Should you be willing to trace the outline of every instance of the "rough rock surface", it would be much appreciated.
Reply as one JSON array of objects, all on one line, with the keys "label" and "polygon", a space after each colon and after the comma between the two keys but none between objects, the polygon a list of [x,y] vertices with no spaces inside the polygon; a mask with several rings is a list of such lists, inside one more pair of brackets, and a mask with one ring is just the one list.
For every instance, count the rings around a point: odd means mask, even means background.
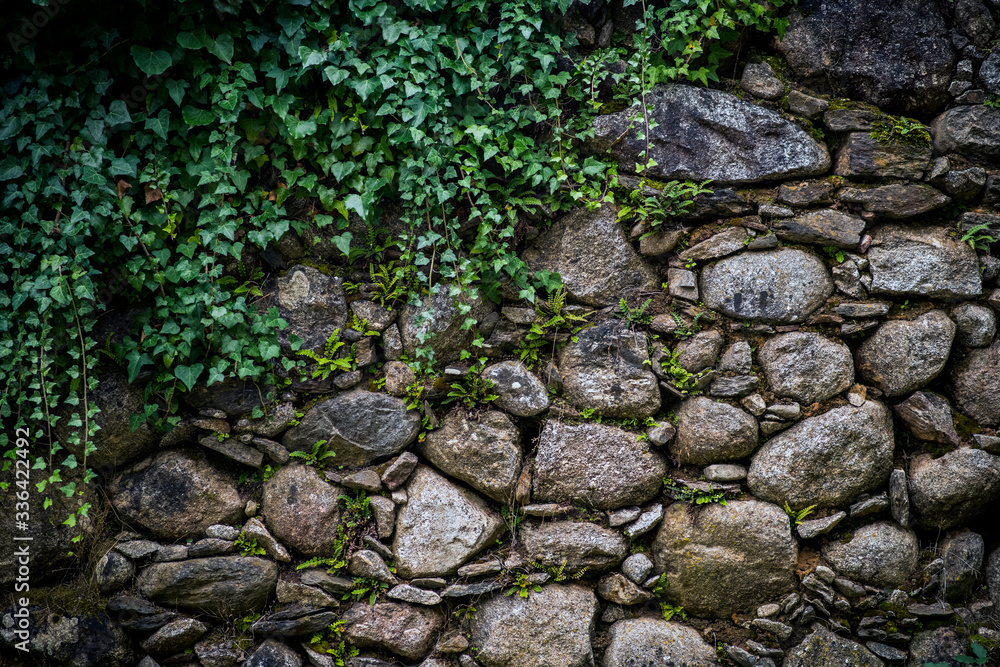
[{"label": "rough rock surface", "polygon": [[911,505],[921,525],[946,530],[960,525],[976,514],[1000,495],[1000,458],[980,449],[955,449],[936,459],[926,455],[917,456],[910,464],[909,484]]},{"label": "rough rock surface", "polygon": [[877,386],[889,396],[899,396],[913,391],[929,383],[940,373],[948,359],[956,328],[954,322],[941,310],[932,310],[911,321],[898,320],[886,322],[860,345],[856,355],[856,366],[861,377]]},{"label": "rough rock surface", "polygon": [[987,347],[992,341],[997,332],[996,317],[992,310],[984,306],[970,303],[964,303],[952,309],[950,315],[956,325],[956,344],[971,347]]},{"label": "rough rock surface", "polygon": [[611,320],[580,331],[576,336],[576,342],[570,342],[562,351],[559,358],[559,368],[563,378],[564,392],[567,399],[579,409],[592,408],[598,415],[615,418],[642,418],[652,415],[660,406],[660,392],[656,377],[649,368],[649,359],[645,334],[630,331],[617,320]]},{"label": "rough rock surface", "polygon": [[483,500],[474,494],[458,487],[426,466],[418,465],[405,486],[409,499],[398,513],[393,551],[399,575],[405,579],[440,576],[450,574],[494,540],[504,528],[502,518],[488,508]]},{"label": "rough rock surface", "polygon": [[745,458],[754,452],[758,442],[757,420],[740,408],[703,397],[696,397],[685,400],[677,411],[677,435],[670,449],[673,456],[682,463],[701,465]]},{"label": "rough rock surface", "polygon": [[852,249],[858,245],[865,226],[865,221],[853,215],[830,209],[806,212],[796,217],[775,220],[771,226],[779,238],[796,243],[814,243]]},{"label": "rough rock surface", "polygon": [[341,278],[325,275],[315,268],[307,266],[294,266],[283,276],[276,280],[278,310],[282,318],[288,322],[288,327],[278,332],[279,340],[284,347],[290,347],[289,337],[293,335],[303,339],[301,349],[316,350],[322,347],[335,329],[342,328],[347,320],[347,306]]},{"label": "rough rock surface", "polygon": [[444,418],[441,428],[431,431],[420,448],[422,455],[432,464],[444,473],[464,482],[498,502],[508,504],[519,476],[521,465],[521,443],[520,432],[513,423],[504,413],[492,410],[472,416],[460,408],[455,408]]},{"label": "rough rock surface", "polygon": [[672,665],[676,667],[708,667],[717,664],[715,650],[704,641],[696,630],[678,623],[653,618],[623,619],[612,625],[610,631],[610,643],[605,651],[603,667],[637,667],[643,665]]},{"label": "rough rock surface", "polygon": [[617,565],[626,557],[627,551],[625,540],[619,532],[587,522],[554,521],[537,525],[526,524],[519,529],[528,559],[549,566],[558,567],[565,566],[566,573],[575,573],[585,568],[589,571],[601,571]]},{"label": "rough rock surface", "polygon": [[956,407],[961,411],[984,426],[1000,427],[1000,337],[990,347],[970,350],[955,366],[951,377]]},{"label": "rough rock surface", "polygon": [[955,428],[951,409],[946,400],[939,395],[927,392],[916,392],[894,407],[894,412],[906,423],[910,430],[918,439],[955,446],[960,445],[960,439]]},{"label": "rough rock surface", "polygon": [[[472,329],[464,330],[462,327],[467,317],[480,321],[495,310],[494,303],[483,297],[475,299],[464,293],[457,297],[451,297],[448,289],[443,289],[425,298],[417,305],[406,304],[402,309],[399,316],[399,326],[403,346],[407,354],[413,357],[417,347],[422,346],[421,336],[433,332],[427,343],[434,352],[436,361],[446,363],[459,359],[461,352],[469,348],[476,334]],[[467,314],[462,314],[460,305],[469,307]],[[430,312],[429,318],[422,319],[421,313]]]},{"label": "rough rock surface", "polygon": [[854,366],[849,348],[843,342],[831,340],[818,334],[809,332],[793,332],[769,338],[762,346],[758,354],[758,360],[767,378],[769,387],[780,397],[788,397],[807,405],[824,401],[848,389],[854,381]]},{"label": "rough rock surface", "polygon": [[346,640],[361,648],[387,650],[409,661],[418,661],[429,653],[444,623],[441,612],[426,607],[393,602],[381,602],[370,606],[367,601],[356,602],[344,615]]},{"label": "rough rock surface", "polygon": [[988,161],[1000,159],[1000,110],[980,105],[958,106],[943,113],[931,123],[931,131],[934,138],[934,148],[940,154],[957,153],[966,157]]},{"label": "rough rock surface", "polygon": [[528,597],[497,595],[479,604],[472,626],[472,643],[480,648],[476,660],[485,667],[586,667],[594,664],[590,638],[595,622],[598,609],[597,601],[592,591],[580,586],[548,585]]},{"label": "rough rock surface", "polygon": [[974,592],[980,578],[980,569],[984,560],[985,544],[983,536],[971,531],[964,531],[946,539],[942,545],[945,564],[941,576],[941,588],[946,600],[957,602],[963,600]]},{"label": "rough rock surface", "polygon": [[[645,101],[653,106],[652,117],[659,125],[651,131],[649,156],[657,162],[646,174],[665,180],[686,178],[740,184],[780,178],[816,175],[829,169],[830,158],[825,148],[794,124],[783,119],[775,112],[749,103],[721,91],[676,84],[655,86]],[[584,147],[593,153],[607,153],[620,163],[622,171],[633,171],[647,142],[637,139],[638,124],[629,130],[633,117],[640,111],[631,109],[598,117],[594,123],[595,137]]]},{"label": "rough rock surface", "polygon": [[151,600],[203,612],[218,618],[237,617],[262,609],[274,593],[277,579],[277,566],[273,561],[252,557],[229,556],[150,564],[138,575],[138,587],[141,593]]},{"label": "rough rock surface", "polygon": [[834,173],[839,176],[860,179],[901,178],[915,180],[920,179],[929,168],[932,153],[930,146],[916,145],[901,143],[882,143],[871,137],[871,132],[853,132],[844,139],[835,157]]},{"label": "rough rock surface", "polygon": [[170,539],[197,537],[210,525],[239,523],[243,517],[243,505],[236,488],[235,479],[223,472],[199,450],[171,450],[158,453],[147,466],[136,472],[124,474],[114,480],[109,488],[114,508],[125,517],[148,530],[155,536]]},{"label": "rough rock surface", "polygon": [[852,667],[884,667],[885,663],[860,644],[836,635],[824,628],[820,628],[808,635],[802,642],[787,653],[783,667],[841,667],[845,665]]},{"label": "rough rock surface", "polygon": [[920,215],[937,209],[949,203],[952,200],[933,187],[921,184],[906,183],[908,184],[895,184],[866,189],[846,188],[839,193],[839,197],[842,202],[861,205],[864,210],[889,219],[901,219]]},{"label": "rough rock surface", "polygon": [[651,451],[648,441],[639,441],[634,434],[616,427],[592,423],[572,425],[549,419],[539,439],[535,468],[533,497],[536,502],[567,502],[600,509],[611,509],[641,504],[653,498],[661,490],[661,479],[668,469],[661,455]]},{"label": "rough rock surface", "polygon": [[496,384],[494,390],[498,397],[492,404],[517,417],[530,417],[538,414],[549,408],[549,399],[545,385],[519,361],[503,361],[486,367],[481,377]]},{"label": "rough rock surface", "polygon": [[761,252],[746,252],[726,258],[708,266],[702,271],[701,292],[706,306],[735,318],[789,323],[800,322],[825,302],[834,290],[833,282],[822,261],[814,255],[800,250],[788,248]]},{"label": "rough rock surface", "polygon": [[908,0],[902,3],[883,1],[835,0],[796,7],[789,14],[790,26],[778,46],[801,81],[821,91],[863,100],[895,112],[940,108],[949,99],[947,90],[956,60],[945,19],[936,3],[931,0]]},{"label": "rough rock surface", "polygon": [[283,442],[288,449],[310,451],[317,441],[326,440],[328,450],[336,453],[336,464],[360,466],[397,454],[416,439],[420,426],[420,412],[408,410],[404,399],[357,389],[336,396],[314,406],[302,419],[300,424],[287,432]]},{"label": "rough rock surface", "polygon": [[787,501],[794,509],[815,505],[822,507],[840,507],[850,503],[860,494],[873,491],[886,482],[892,467],[893,427],[890,412],[878,402],[869,400],[857,407],[849,405],[833,409],[821,415],[807,419],[776,436],[762,446],[753,459],[748,474],[748,483],[753,495],[780,505]]},{"label": "rough rock surface", "polygon": [[920,227],[887,224],[871,230],[873,241],[867,254],[871,267],[872,278],[871,293],[901,296],[920,296],[953,300],[978,296],[982,287],[976,254],[967,244],[951,234],[952,228],[938,226]]},{"label": "rough rock surface", "polygon": [[308,556],[333,556],[337,531],[329,529],[338,523],[340,516],[338,497],[344,490],[324,481],[317,470],[310,466],[300,465],[285,465],[264,485],[263,510],[267,527],[277,539],[298,552]]},{"label": "rough rock surface", "polygon": [[797,582],[794,571],[798,553],[797,543],[792,535],[787,514],[777,506],[755,500],[731,501],[725,506],[714,503],[692,510],[687,503],[674,503],[667,508],[652,547],[657,571],[667,573],[669,600],[700,616],[724,616],[745,611],[793,589]]},{"label": "rough rock surface", "polygon": [[595,211],[578,210],[562,217],[540,235],[533,245],[523,252],[523,259],[533,271],[546,270],[559,273],[569,295],[584,303],[596,306],[616,304],[625,292],[638,289],[649,289],[658,284],[655,274],[635,252],[617,221],[617,210],[611,206],[603,206]]},{"label": "rough rock surface", "polygon": [[842,575],[858,582],[874,586],[885,587],[901,585],[918,564],[919,548],[916,536],[912,531],[893,522],[880,522],[853,529],[849,539],[834,539],[827,542],[822,551],[823,556],[834,570]]}]

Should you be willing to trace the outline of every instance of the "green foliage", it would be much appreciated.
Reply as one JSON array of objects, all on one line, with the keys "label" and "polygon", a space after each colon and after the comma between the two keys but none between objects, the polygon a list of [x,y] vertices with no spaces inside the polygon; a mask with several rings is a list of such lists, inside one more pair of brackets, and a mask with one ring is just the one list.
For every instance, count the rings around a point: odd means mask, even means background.
[{"label": "green foliage", "polygon": [[386,582],[364,577],[355,577],[353,581],[354,585],[353,589],[347,593],[341,598],[344,600],[361,600],[367,598],[370,605],[374,605],[381,593],[389,589],[390,584]]},{"label": "green foliage", "polygon": [[1000,108],[1000,95],[994,94],[990,94],[984,102],[983,101],[984,106],[995,108]]},{"label": "green foliage", "polygon": [[882,115],[873,122],[870,136],[881,144],[888,145],[906,145],[924,147],[929,147],[931,143],[931,137],[928,127],[911,118]]},{"label": "green foliage", "polygon": [[[706,186],[712,181],[706,180],[699,184],[690,180],[659,183],[642,178],[638,189],[628,192],[625,196],[625,204],[619,208],[618,219],[623,222],[629,221],[647,224],[651,233],[655,233],[665,222],[686,213],[693,204],[694,197],[700,194],[713,192]],[[645,191],[647,187],[657,191],[655,195]]]},{"label": "green foliage", "polygon": [[646,300],[641,306],[635,309],[631,309],[623,297],[620,301],[618,310],[615,316],[632,324],[648,325],[652,320],[652,316],[644,313],[652,301],[652,298]]},{"label": "green foliage", "polygon": [[577,580],[583,577],[589,568],[589,566],[586,566],[577,572],[571,575],[564,572],[567,561],[563,560],[559,566],[551,566],[529,560],[529,564],[534,568],[549,575],[554,582],[560,582],[568,580]]},{"label": "green foliage", "polygon": [[471,605],[463,605],[457,608],[453,613],[454,616],[460,620],[474,620],[477,609]]},{"label": "green foliage", "polygon": [[330,573],[336,573],[347,567],[348,563],[347,557],[349,548],[359,543],[367,527],[371,522],[371,514],[369,504],[369,499],[363,492],[359,491],[354,496],[342,495],[338,496],[338,500],[341,504],[341,516],[332,548],[332,555],[328,557],[314,557],[297,566],[297,570],[313,567],[325,567]]},{"label": "green foliage", "polygon": [[296,451],[290,452],[289,456],[301,459],[307,465],[319,467],[324,467],[326,458],[336,457],[336,453],[329,450],[329,444],[327,440],[319,440],[313,446],[311,451]]},{"label": "green foliage", "polygon": [[807,516],[812,513],[816,506],[816,505],[809,506],[800,510],[793,510],[786,501],[784,505],[785,510],[793,524],[794,525],[800,525]]},{"label": "green foliage", "polygon": [[[354,369],[355,355],[353,345],[348,346],[347,342],[340,340],[340,328],[334,330],[328,338],[323,348],[319,353],[309,350],[299,350],[298,354],[313,360],[317,365],[312,374],[313,379],[326,379],[335,371],[347,372]],[[347,350],[340,352],[341,348],[347,346]]]},{"label": "green foliage", "polygon": [[825,246],[822,248],[828,256],[836,260],[838,264],[844,262],[846,257],[846,252],[841,248],[833,246]]},{"label": "green foliage", "polygon": [[[954,661],[962,664],[979,665],[985,665],[988,661],[988,651],[981,645],[974,641],[970,643],[973,655],[960,654],[952,657]],[[924,662],[921,667],[949,667],[950,662]]]},{"label": "green foliage", "polygon": [[316,633],[311,637],[309,648],[320,654],[330,656],[337,667],[344,667],[347,659],[357,656],[360,652],[357,647],[348,647],[341,637],[344,631],[345,620],[337,620],[324,631]]},{"label": "green foliage", "polygon": [[533,583],[529,580],[529,575],[525,573],[518,573],[512,585],[505,593],[506,596],[510,596],[516,593],[523,598],[528,598],[531,592],[539,592],[542,590],[540,585]]},{"label": "green foliage", "polygon": [[661,602],[660,605],[662,615],[665,620],[670,621],[675,615],[683,621],[687,621],[687,616],[682,606],[675,606],[665,602]]},{"label": "green foliage", "polygon": [[246,556],[266,555],[266,550],[262,547],[257,545],[256,538],[248,538],[242,530],[234,543],[241,555]]},{"label": "green foliage", "polygon": [[542,361],[540,355],[545,348],[550,348],[552,357],[556,352],[558,334],[562,333],[575,334],[584,326],[590,313],[580,314],[566,307],[566,289],[561,284],[543,301],[536,302],[536,321],[532,323],[529,329],[517,350],[521,360],[531,367],[537,367]]},{"label": "green foliage", "polygon": [[[458,402],[470,409],[474,408],[477,404],[488,403],[497,399],[498,395],[491,392],[497,387],[493,381],[481,377],[487,361],[487,357],[479,357],[465,374],[450,384],[450,389],[442,403],[447,404]],[[482,346],[483,342],[482,338],[476,338],[473,342],[473,346]],[[462,359],[469,357],[468,350],[462,350]]]},{"label": "green foliage", "polygon": [[663,482],[668,493],[677,501],[684,501],[699,505],[710,503],[718,503],[722,505],[727,505],[724,491],[715,491],[709,484],[709,491],[704,491],[680,484],[668,477],[664,477]]},{"label": "green foliage", "polygon": [[976,225],[971,228],[962,236],[961,241],[969,244],[974,250],[989,251],[989,243],[995,243],[999,240],[988,233],[984,233],[984,230],[989,229],[989,225],[984,223]]},{"label": "green foliage", "polygon": [[650,589],[650,592],[657,596],[662,596],[666,591],[669,584],[666,573],[665,572],[660,574],[657,580]]},{"label": "green foliage", "polygon": [[676,348],[668,353],[665,353],[661,361],[661,367],[668,377],[672,385],[682,393],[686,393],[695,388],[701,378],[705,375],[706,371],[701,371],[698,373],[691,373],[678,364],[678,357],[680,353],[680,349]]}]

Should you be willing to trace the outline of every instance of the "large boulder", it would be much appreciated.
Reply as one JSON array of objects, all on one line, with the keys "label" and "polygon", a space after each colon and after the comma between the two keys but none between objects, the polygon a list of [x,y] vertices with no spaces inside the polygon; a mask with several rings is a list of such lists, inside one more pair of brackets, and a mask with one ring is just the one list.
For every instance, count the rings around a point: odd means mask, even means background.
[{"label": "large boulder", "polygon": [[640,158],[640,153],[646,150],[647,140],[640,137],[645,130],[640,107],[597,117],[594,122],[595,136],[584,145],[591,153],[607,154],[618,162],[622,171],[631,172],[651,158],[657,164],[644,171],[645,175],[665,179],[710,179],[714,181],[738,184],[822,174],[830,167],[830,157],[826,149],[795,124],[780,117],[776,112],[742,100],[722,91],[677,84],[657,85],[646,97],[646,103],[652,105],[652,118],[658,126],[649,130],[649,154]]},{"label": "large boulder", "polygon": [[472,492],[460,488],[426,466],[418,465],[406,484],[408,500],[397,515],[393,552],[399,575],[407,579],[448,575],[453,573],[470,558],[494,541],[505,528],[501,517],[487,507],[485,501]]},{"label": "large boulder", "polygon": [[857,369],[862,378],[876,385],[889,396],[899,396],[913,391],[929,383],[940,373],[948,359],[956,329],[954,322],[941,310],[932,310],[911,321],[897,320],[884,323],[859,346],[856,356]]},{"label": "large boulder", "polygon": [[610,627],[610,643],[605,651],[603,667],[630,667],[671,665],[675,667],[710,667],[718,664],[715,649],[707,644],[695,629],[678,623],[654,618],[621,619]]},{"label": "large boulder", "polygon": [[540,436],[535,464],[533,499],[537,502],[557,502],[574,503],[599,509],[611,509],[644,503],[659,493],[667,466],[663,458],[651,450],[648,441],[638,439],[635,434],[616,427],[592,423],[573,425],[550,419],[546,424]]},{"label": "large boulder", "polygon": [[603,206],[593,211],[576,210],[558,219],[535,240],[523,253],[523,259],[533,271],[545,270],[559,273],[568,293],[573,299],[593,306],[605,306],[617,303],[626,292],[650,289],[658,285],[655,274],[636,253],[618,222],[616,207]]},{"label": "large boulder", "polygon": [[1000,426],[1000,337],[990,347],[971,350],[955,365],[951,377],[956,406],[964,413],[977,421],[980,425],[993,427]]},{"label": "large boulder", "polygon": [[242,522],[244,504],[236,488],[236,480],[210,462],[201,450],[169,450],[158,454],[150,460],[122,474],[109,485],[109,492],[115,509],[126,519],[144,528],[157,537],[172,539],[200,537],[207,527],[214,524],[234,524]]},{"label": "large boulder", "polygon": [[[68,613],[56,611],[50,607],[42,608],[35,604],[24,607],[9,607],[0,612],[0,646],[6,645],[3,652],[9,657],[4,661],[11,665],[31,664],[42,665],[58,665],[62,667],[134,667],[137,660],[133,641],[116,622],[101,612]],[[19,622],[28,622],[30,638],[17,635]],[[19,617],[13,616],[17,610]]]},{"label": "large boulder", "polygon": [[505,414],[499,411],[487,411],[474,416],[460,408],[455,408],[445,417],[441,427],[428,433],[420,448],[421,454],[433,465],[448,475],[464,482],[493,499],[504,504],[509,504],[521,469],[521,438],[519,430]]},{"label": "large boulder", "polygon": [[778,397],[788,397],[806,405],[824,401],[849,388],[854,380],[854,367],[850,350],[845,344],[811,332],[793,332],[769,338],[759,350],[758,360],[767,378],[769,387]]},{"label": "large boulder", "polygon": [[430,652],[437,636],[444,624],[444,620],[440,611],[426,607],[395,602],[380,602],[372,606],[366,601],[356,603],[342,616],[345,626],[344,636],[351,644],[363,649],[385,650],[395,654],[412,663],[421,660]]},{"label": "large boulder", "polygon": [[873,240],[867,254],[870,263],[872,276],[871,293],[898,296],[916,296],[954,300],[980,296],[982,286],[977,255],[973,249],[953,235],[953,228],[940,226],[916,227],[898,224],[886,224],[871,230]]},{"label": "large boulder", "polygon": [[919,546],[914,532],[893,522],[879,522],[855,529],[843,539],[834,539],[827,542],[822,549],[823,557],[839,574],[865,584],[881,587],[892,587],[901,585],[918,564]]},{"label": "large boulder", "polygon": [[238,618],[249,613],[260,611],[274,595],[277,579],[277,565],[272,561],[254,557],[228,556],[158,563],[147,566],[138,576],[138,590],[150,600],[202,612],[218,618]]},{"label": "large boulder", "polygon": [[911,462],[909,479],[910,503],[920,524],[926,527],[948,530],[959,526],[978,513],[1000,495],[1000,458],[980,449],[962,448],[949,452],[934,460],[928,455],[919,455]]},{"label": "large boulder", "polygon": [[294,266],[283,276],[276,280],[277,303],[280,315],[288,323],[288,327],[278,332],[279,342],[290,350],[290,336],[296,336],[302,339],[301,350],[320,350],[334,331],[343,328],[347,320],[347,306],[341,278],[325,275],[313,267],[303,266]]},{"label": "large boulder", "polygon": [[934,139],[934,147],[939,154],[957,153],[974,160],[989,162],[1000,159],[1000,109],[990,108],[982,105],[956,106],[939,116],[931,123],[931,129]]},{"label": "large boulder", "polygon": [[660,392],[657,379],[649,367],[649,358],[645,334],[629,330],[616,320],[610,320],[578,332],[575,342],[571,342],[562,350],[559,360],[559,368],[563,378],[564,396],[579,409],[593,409],[597,415],[615,418],[641,418],[650,416],[660,408]]},{"label": "large boulder", "polygon": [[753,453],[758,443],[758,427],[755,419],[740,408],[704,397],[696,397],[685,400],[677,411],[677,435],[670,448],[673,456],[681,463],[703,465],[724,461],[741,459]]},{"label": "large boulder", "polygon": [[670,585],[668,591],[671,601],[682,606],[690,613],[700,616],[725,616],[746,611],[796,588],[798,581],[794,573],[799,552],[787,514],[780,507],[755,500],[729,502],[725,506],[714,503],[695,508],[683,502],[674,503],[667,508],[652,547],[657,571],[666,573]]},{"label": "large boulder", "polygon": [[316,442],[325,440],[327,450],[335,453],[334,463],[338,465],[361,466],[396,455],[415,440],[420,428],[421,419],[418,410],[407,410],[407,403],[404,399],[359,389],[335,396],[316,405],[305,414],[300,423],[285,434],[283,442],[290,451],[311,451]]},{"label": "large boulder", "polygon": [[776,436],[761,447],[753,458],[748,474],[748,483],[753,494],[762,499],[782,505],[786,502],[798,510],[813,504],[822,507],[840,507],[850,503],[860,494],[874,491],[886,482],[891,471],[894,444],[892,419],[889,411],[880,402],[868,401],[858,407],[847,405],[805,420]]},{"label": "large boulder", "polygon": [[620,532],[587,522],[553,521],[537,525],[528,523],[521,527],[520,534],[527,556],[531,561],[554,567],[564,567],[567,573],[576,573],[586,568],[591,571],[601,571],[617,565],[627,556],[627,546]]},{"label": "large boulder", "polygon": [[784,248],[775,250],[756,252],[746,252],[726,258],[705,267],[701,277],[701,294],[706,306],[734,318],[789,323],[802,322],[831,296],[834,290],[834,283],[823,262],[815,255],[798,249]]},{"label": "large boulder", "polygon": [[475,327],[464,327],[467,318],[479,323],[497,308],[492,302],[481,296],[474,297],[464,291],[453,297],[449,289],[443,289],[424,297],[416,304],[406,304],[399,314],[399,326],[404,350],[412,358],[416,358],[416,349],[426,345],[432,349],[435,362],[445,364],[459,359],[462,351],[468,350],[475,336]]},{"label": "large boulder", "polygon": [[588,667],[594,664],[591,639],[598,609],[597,601],[592,591],[580,586],[548,585],[524,598],[519,595],[497,595],[479,604],[472,625],[472,643],[480,648],[475,659],[485,667]]},{"label": "large boulder", "polygon": [[331,556],[335,555],[336,529],[340,516],[338,497],[344,491],[339,487],[327,483],[313,467],[301,465],[288,465],[279,469],[265,485],[263,496],[263,512],[268,529],[283,543],[302,554],[309,556]]},{"label": "large boulder", "polygon": [[804,639],[800,644],[789,650],[784,662],[784,667],[884,667],[884,662],[859,643],[836,635],[820,626]]},{"label": "large boulder", "polygon": [[948,24],[938,4],[932,0],[825,0],[812,0],[800,4],[790,12],[788,29],[778,45],[800,82],[820,91],[869,102],[883,108],[898,112],[923,112],[939,109],[949,100],[948,88],[957,58],[952,47]]}]

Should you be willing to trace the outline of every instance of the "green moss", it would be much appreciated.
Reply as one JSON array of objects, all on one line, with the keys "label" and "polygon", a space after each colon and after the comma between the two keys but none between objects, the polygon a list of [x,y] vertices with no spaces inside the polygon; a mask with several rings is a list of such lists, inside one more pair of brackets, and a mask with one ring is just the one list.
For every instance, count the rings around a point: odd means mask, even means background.
[{"label": "green moss", "polygon": [[870,136],[881,144],[886,145],[901,145],[930,148],[931,138],[928,128],[914,119],[886,115],[882,115],[873,122]]},{"label": "green moss", "polygon": [[970,637],[970,640],[977,643],[981,646],[988,651],[992,651],[997,645],[997,641],[981,635],[975,634]]}]

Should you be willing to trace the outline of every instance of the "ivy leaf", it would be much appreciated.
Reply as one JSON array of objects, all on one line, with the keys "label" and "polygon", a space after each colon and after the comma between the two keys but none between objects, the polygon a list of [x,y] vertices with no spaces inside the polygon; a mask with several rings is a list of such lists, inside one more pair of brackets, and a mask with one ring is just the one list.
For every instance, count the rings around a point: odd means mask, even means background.
[{"label": "ivy leaf", "polygon": [[148,48],[140,46],[133,46],[130,50],[135,63],[143,73],[149,76],[159,75],[168,69],[172,65],[172,60],[170,54],[161,50],[153,51]]},{"label": "ivy leaf", "polygon": [[198,363],[188,366],[179,365],[174,370],[175,377],[182,382],[188,391],[192,390],[199,376],[204,368],[203,364]]},{"label": "ivy leaf", "polygon": [[[169,126],[169,111],[166,109],[161,109],[159,113],[156,117],[148,117],[145,122],[144,129],[150,130],[154,132],[162,138],[167,140],[167,133]],[[133,176],[135,175],[133,170]]]},{"label": "ivy leaf", "polygon": [[167,90],[170,97],[178,107],[180,106],[185,94],[185,89],[190,85],[184,81],[179,81],[172,79],[167,79],[166,86]]},{"label": "ivy leaf", "polygon": [[105,117],[105,122],[110,126],[132,123],[132,120],[124,101],[120,100],[114,100],[109,106],[109,110]]},{"label": "ivy leaf", "polygon": [[201,39],[200,39],[193,34],[188,32],[182,32],[178,34],[177,39],[179,45],[186,49],[194,50],[198,50],[204,45]]},{"label": "ivy leaf", "polygon": [[210,111],[205,109],[189,106],[183,108],[182,113],[184,120],[187,125],[192,127],[212,124],[216,119],[216,115]]},{"label": "ivy leaf", "polygon": [[209,52],[218,57],[228,64],[231,64],[234,51],[234,40],[231,34],[225,33],[216,39],[208,48]]},{"label": "ivy leaf", "polygon": [[1,161],[0,162],[0,181],[5,181],[14,179],[20,177],[24,172],[23,170],[16,160],[12,157],[8,157]]},{"label": "ivy leaf", "polygon": [[349,256],[350,252],[350,247],[353,236],[351,232],[344,232],[344,233],[331,238],[334,244],[345,256]]}]

